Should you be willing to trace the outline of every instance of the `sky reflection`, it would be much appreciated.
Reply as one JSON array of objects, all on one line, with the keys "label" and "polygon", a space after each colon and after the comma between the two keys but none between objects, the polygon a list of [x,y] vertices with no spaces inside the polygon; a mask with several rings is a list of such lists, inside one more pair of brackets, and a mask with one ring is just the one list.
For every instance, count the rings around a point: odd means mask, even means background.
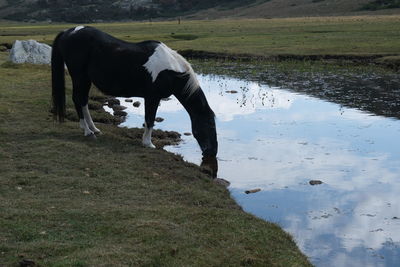
[{"label": "sky reflection", "polygon": [[[293,235],[299,246],[316,266],[398,266],[400,256],[400,144],[397,140],[400,133],[400,121],[376,116],[353,109],[344,108],[339,105],[276,88],[271,88],[256,83],[219,76],[205,75],[198,78],[216,115],[219,143],[219,177],[229,180],[232,195],[245,210],[267,220],[276,222]],[[189,117],[176,100],[163,101],[156,115],[166,118],[164,122],[156,124],[156,128],[191,133]],[[184,136],[184,143],[167,150],[183,155],[188,161],[200,164],[201,152],[193,136]],[[125,103],[128,107],[129,116],[124,125],[138,128],[143,122],[144,107],[136,108],[129,103]],[[246,189],[262,188],[260,193],[245,195]],[[309,184],[309,180],[321,180],[324,184],[315,186]],[[226,93],[236,89],[236,94]]]}]

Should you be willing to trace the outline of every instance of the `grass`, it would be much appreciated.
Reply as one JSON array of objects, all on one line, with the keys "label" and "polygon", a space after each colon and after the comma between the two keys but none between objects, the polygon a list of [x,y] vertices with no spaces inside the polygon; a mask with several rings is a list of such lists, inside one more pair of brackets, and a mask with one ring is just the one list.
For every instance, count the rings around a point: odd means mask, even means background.
[{"label": "grass", "polygon": [[[140,144],[141,130],[120,128],[110,124],[97,124],[104,133],[95,141],[84,138],[76,122],[68,121],[63,124],[54,123],[50,110],[50,69],[45,66],[17,65],[5,63],[6,53],[0,53],[0,265],[15,266],[24,259],[29,259],[42,266],[193,266],[249,265],[262,266],[309,266],[309,262],[289,236],[276,225],[264,221],[242,211],[232,199],[226,189],[213,183],[198,167],[185,162],[179,157],[159,149],[145,149]],[[94,120],[103,120],[104,113],[92,110]],[[68,111],[73,108],[68,96]]]},{"label": "grass", "polygon": [[[171,266],[204,265],[306,266],[310,264],[290,237],[277,226],[244,213],[230,197],[226,189],[216,185],[196,166],[183,162],[181,158],[159,149],[153,150],[143,148],[140,144],[141,130],[121,128],[108,124],[99,125],[104,134],[95,141],[85,140],[75,121],[68,121],[61,125],[54,123],[50,112],[50,72],[48,67],[3,63],[8,55],[4,52],[0,52],[0,265],[15,266],[23,259],[31,259],[42,266],[167,265]],[[256,20],[183,21],[179,26],[176,22],[156,22],[96,24],[95,26],[127,41],[139,41],[147,39],[158,39],[179,50],[189,49],[230,54],[271,55],[384,55],[393,62],[398,62],[400,37],[398,30],[400,16],[382,16],[378,17],[340,17]],[[0,43],[11,43],[17,39],[35,39],[42,42],[51,43],[56,33],[73,25],[27,24],[4,22],[0,24]],[[112,118],[103,112],[92,110],[95,121],[112,122]],[[73,115],[72,104],[68,96],[68,112]],[[291,68],[285,62],[281,68]]]},{"label": "grass", "polygon": [[[135,22],[94,24],[94,26],[125,40],[134,42],[151,39],[161,40],[173,48],[179,50],[194,49],[192,50],[234,54],[247,54],[259,56],[290,55],[356,55],[360,56],[373,55],[387,55],[391,56],[400,54],[400,34],[398,30],[400,26],[400,15],[386,16],[321,17],[309,18],[224,20],[202,21],[183,21],[179,25],[177,21],[161,22]],[[4,22],[0,27],[0,43],[9,43],[17,39],[28,39],[32,38],[42,42],[51,43],[56,33],[74,25],[38,24],[8,24]]]}]

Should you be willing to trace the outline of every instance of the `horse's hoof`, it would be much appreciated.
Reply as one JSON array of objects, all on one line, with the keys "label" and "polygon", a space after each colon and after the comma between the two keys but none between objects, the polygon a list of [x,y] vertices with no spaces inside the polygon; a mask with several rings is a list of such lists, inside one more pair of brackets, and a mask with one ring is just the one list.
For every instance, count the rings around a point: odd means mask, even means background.
[{"label": "horse's hoof", "polygon": [[87,137],[87,138],[91,140],[96,140],[97,138],[95,134],[93,133],[85,136]]},{"label": "horse's hoof", "polygon": [[154,148],[152,149],[157,148],[151,143],[149,144],[143,144],[143,146],[149,148]]}]

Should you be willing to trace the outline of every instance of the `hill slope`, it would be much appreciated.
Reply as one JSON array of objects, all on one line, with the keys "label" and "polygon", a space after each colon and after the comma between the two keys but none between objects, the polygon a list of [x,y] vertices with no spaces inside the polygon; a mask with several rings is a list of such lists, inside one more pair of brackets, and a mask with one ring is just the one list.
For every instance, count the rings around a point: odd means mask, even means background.
[{"label": "hill slope", "polygon": [[387,14],[400,13],[400,0],[355,0],[351,1],[345,0],[73,0],[69,1],[55,0],[0,0],[0,18],[25,21],[36,20],[42,21],[49,20],[63,22],[84,22],[126,20],[139,20],[153,18],[162,18],[182,16],[199,19],[235,17],[260,18],[340,15],[372,14]]},{"label": "hill slope", "polygon": [[252,5],[224,10],[220,8],[212,8],[198,12],[190,17],[195,19],[200,18],[216,19],[226,17],[235,18],[267,18],[290,17],[321,16],[346,15],[377,14],[400,14],[400,1],[396,0],[318,0],[270,0],[268,1],[262,1],[255,5]]}]

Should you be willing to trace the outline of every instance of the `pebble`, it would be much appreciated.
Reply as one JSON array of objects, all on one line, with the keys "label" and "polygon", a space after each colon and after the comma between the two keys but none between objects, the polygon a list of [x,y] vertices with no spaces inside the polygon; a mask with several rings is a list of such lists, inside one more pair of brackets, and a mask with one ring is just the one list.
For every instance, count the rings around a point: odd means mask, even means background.
[{"label": "pebble", "polygon": [[128,108],[127,107],[120,105],[113,105],[112,108],[114,111],[120,110],[124,110]]},{"label": "pebble", "polygon": [[163,119],[165,118],[158,117],[157,118],[156,116],[155,121],[159,123],[165,120]]},{"label": "pebble", "polygon": [[112,106],[116,105],[120,105],[120,101],[118,99],[114,98],[110,98],[106,101],[108,102],[108,106],[112,107]]},{"label": "pebble", "polygon": [[259,188],[256,189],[248,190],[245,191],[246,194],[256,193],[261,191],[261,189]]},{"label": "pebble", "polygon": [[127,112],[121,110],[117,110],[112,113],[116,116],[127,116]]},{"label": "pebble", "polygon": [[323,183],[322,181],[318,180],[312,180],[308,182],[311,184],[309,185],[319,185]]}]

